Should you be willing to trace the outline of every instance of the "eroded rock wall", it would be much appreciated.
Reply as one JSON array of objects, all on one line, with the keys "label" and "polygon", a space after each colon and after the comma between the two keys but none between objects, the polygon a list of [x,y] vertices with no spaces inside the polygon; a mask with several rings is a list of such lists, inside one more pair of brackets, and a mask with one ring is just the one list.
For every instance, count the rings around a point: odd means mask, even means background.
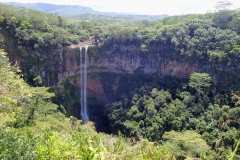
[{"label": "eroded rock wall", "polygon": [[[168,76],[175,76],[179,78],[188,78],[191,73],[196,72],[210,72],[210,67],[208,63],[199,62],[187,59],[183,57],[174,59],[162,57],[156,54],[149,53],[148,56],[141,53],[136,47],[132,46],[125,46],[119,49],[121,53],[116,53],[113,47],[101,52],[101,49],[96,55],[92,55],[91,51],[91,47],[89,48],[88,67],[88,75],[96,73],[111,73],[119,75],[130,75],[140,71],[145,74],[149,74],[156,73],[161,77]],[[79,51],[80,53],[79,47],[69,48],[71,47],[64,47],[66,48],[59,49],[57,53],[47,58],[45,54],[46,62],[50,61],[43,66],[41,72],[41,76],[44,80],[47,85],[54,85],[71,76],[77,76],[77,83],[75,83],[76,87],[80,87],[80,80],[79,73],[80,75]],[[97,98],[97,100],[106,102],[106,94],[100,81],[96,78],[88,76],[88,83],[87,88],[88,92],[88,96]],[[118,80],[116,78],[116,83],[112,86],[113,90],[117,90],[118,86],[117,82]],[[119,76],[117,76],[119,80]]]}]

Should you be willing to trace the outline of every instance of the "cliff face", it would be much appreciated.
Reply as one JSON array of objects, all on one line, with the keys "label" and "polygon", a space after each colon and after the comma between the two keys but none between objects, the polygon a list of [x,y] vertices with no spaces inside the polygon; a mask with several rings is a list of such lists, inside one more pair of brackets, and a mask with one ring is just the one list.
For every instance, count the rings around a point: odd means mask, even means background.
[{"label": "cliff face", "polygon": [[[89,54],[88,63],[88,73],[99,72],[110,72],[120,74],[133,74],[136,70],[140,70],[146,74],[158,73],[162,77],[168,75],[172,76],[176,76],[180,78],[186,78],[195,71],[204,71],[208,69],[207,65],[200,64],[197,62],[190,61],[184,58],[178,59],[174,59],[166,58],[158,56],[148,56],[142,55],[138,52],[134,52],[125,54],[119,53],[120,54],[102,53],[98,53],[99,56],[93,57]],[[71,52],[60,52],[59,56],[61,60],[60,67],[58,71],[58,81],[69,76],[79,74],[79,53],[72,54]]]},{"label": "cliff face", "polygon": [[[111,49],[103,53],[98,53],[98,55],[93,57],[90,53],[88,60],[88,73],[96,73],[107,72],[119,74],[132,74],[138,70],[142,71],[143,73],[148,74],[157,73],[161,77],[168,75],[173,76],[180,78],[188,78],[190,74],[196,71],[199,72],[209,72],[210,67],[209,67],[208,63],[201,63],[192,61],[185,58],[174,59],[166,58],[156,55],[148,55],[150,56],[143,55],[139,52],[132,52],[115,54],[111,53]],[[79,64],[79,52],[77,48],[71,49],[63,49],[59,54],[59,67],[57,73],[57,82],[64,78],[75,75],[78,75],[80,67]],[[124,46],[124,48],[130,47],[133,50],[137,49],[132,46]]]},{"label": "cliff face", "polygon": [[[148,74],[157,73],[161,78],[167,75],[171,76],[175,76],[179,78],[188,78],[190,74],[196,71],[199,72],[210,72],[210,68],[208,63],[204,63],[194,62],[193,60],[189,60],[185,58],[171,59],[152,54],[145,55],[140,52],[137,47],[129,45],[131,46],[118,46],[119,54],[116,50],[116,45],[103,52],[97,50],[97,55],[92,54],[91,50],[95,49],[91,47],[89,48],[88,67],[88,83],[87,88],[88,92],[88,96],[94,97],[99,101],[107,102],[107,96],[102,85],[99,78],[96,78],[96,76],[90,76],[99,73],[111,73],[116,75],[111,86],[113,93],[117,90],[118,86],[118,82],[121,76],[130,75],[140,71],[141,73]],[[45,84],[50,86],[55,85],[68,77],[74,76],[76,80],[73,82],[76,87],[80,87],[80,64],[79,60],[80,58],[79,54],[80,52],[79,47],[76,46],[72,47],[65,47],[54,51],[56,52],[49,54],[50,53],[29,52],[32,56],[44,58],[45,60],[40,69],[40,73],[43,80]]]}]

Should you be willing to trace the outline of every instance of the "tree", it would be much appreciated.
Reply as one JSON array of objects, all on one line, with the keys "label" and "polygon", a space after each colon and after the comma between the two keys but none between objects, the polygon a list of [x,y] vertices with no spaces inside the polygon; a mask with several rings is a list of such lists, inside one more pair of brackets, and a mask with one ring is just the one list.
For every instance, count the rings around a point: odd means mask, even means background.
[{"label": "tree", "polygon": [[199,94],[203,94],[205,90],[206,89],[210,87],[211,85],[211,78],[209,74],[207,73],[201,73],[193,72],[195,73],[191,74],[190,79],[189,86],[197,91]]},{"label": "tree", "polygon": [[4,18],[4,13],[2,12],[0,12],[0,22],[4,22],[5,16]]},{"label": "tree", "polygon": [[218,1],[215,7],[216,9],[221,10],[225,10],[229,8],[229,7],[233,5],[234,4],[228,1],[222,0],[220,1]]},{"label": "tree", "polygon": [[168,132],[165,132],[165,134],[163,136],[164,139],[167,140],[165,147],[172,153],[180,159],[185,157],[200,157],[200,155],[204,153],[208,153],[210,148],[207,144],[205,140],[203,140],[199,134],[193,131],[187,131],[181,132],[172,131]]},{"label": "tree", "polygon": [[63,20],[61,16],[58,16],[58,20],[59,22],[58,26],[61,27],[63,26]]},{"label": "tree", "polygon": [[209,101],[208,92],[210,91],[208,90],[211,85],[211,76],[210,78],[209,74],[205,73],[198,73],[194,72],[192,75],[191,73],[189,85],[191,88],[195,89],[196,93],[196,96],[200,106],[202,106],[202,107],[207,105]]}]

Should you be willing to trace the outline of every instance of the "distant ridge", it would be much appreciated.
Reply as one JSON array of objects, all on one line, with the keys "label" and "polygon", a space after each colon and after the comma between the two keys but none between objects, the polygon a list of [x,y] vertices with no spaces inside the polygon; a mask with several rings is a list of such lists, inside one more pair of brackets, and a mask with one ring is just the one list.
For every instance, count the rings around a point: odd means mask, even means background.
[{"label": "distant ridge", "polygon": [[161,19],[169,16],[167,14],[159,15],[144,15],[131,13],[127,13],[109,12],[103,12],[97,11],[89,7],[78,5],[57,5],[45,3],[27,3],[9,2],[0,2],[1,3],[8,4],[6,5],[20,6],[40,11],[54,14],[66,17],[69,17],[78,16],[82,14],[94,14],[98,15],[117,16],[130,16],[135,18],[144,19]]}]

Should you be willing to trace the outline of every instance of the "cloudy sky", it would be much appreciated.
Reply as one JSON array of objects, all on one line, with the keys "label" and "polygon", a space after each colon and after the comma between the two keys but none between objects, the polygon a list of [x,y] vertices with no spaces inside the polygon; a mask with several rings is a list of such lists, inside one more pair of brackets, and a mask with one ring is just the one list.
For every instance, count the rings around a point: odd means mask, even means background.
[{"label": "cloudy sky", "polygon": [[[78,5],[87,6],[99,11],[116,12],[134,13],[143,14],[159,15],[162,14],[177,15],[193,13],[205,13],[208,11],[214,11],[214,8],[216,4],[219,0],[57,0],[53,1],[45,0],[0,0],[2,2],[8,2],[15,1],[13,2],[31,3],[35,3],[39,2],[44,3],[58,4],[71,5]],[[240,0],[228,0],[228,1],[233,3],[235,9],[236,8],[240,8]]]}]

